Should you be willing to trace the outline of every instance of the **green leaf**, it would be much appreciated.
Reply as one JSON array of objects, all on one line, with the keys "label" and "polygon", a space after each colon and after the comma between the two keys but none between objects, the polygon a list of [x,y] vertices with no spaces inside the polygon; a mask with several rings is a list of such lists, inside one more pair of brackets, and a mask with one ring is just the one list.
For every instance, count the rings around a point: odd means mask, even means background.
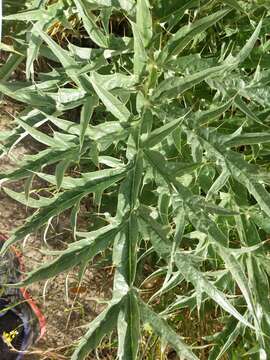
[{"label": "green leaf", "polygon": [[257,201],[262,210],[270,217],[270,195],[261,183],[258,178],[258,174],[256,174],[256,167],[251,165],[244,160],[241,155],[235,152],[226,149],[221,147],[220,143],[210,142],[204,132],[199,132],[198,134],[200,138],[205,144],[208,150],[214,154],[218,159],[225,163],[227,168],[230,172],[232,177],[237,181],[242,183],[246,187],[250,194],[252,194]]},{"label": "green leaf", "polygon": [[[170,357],[172,347],[180,359],[257,357],[261,360],[270,357],[269,274],[268,243],[270,207],[269,145],[270,59],[269,18],[266,2],[177,0],[47,0],[26,0],[20,1],[4,0],[3,49],[7,51],[1,56],[0,91],[4,100],[0,117],[0,153],[2,170],[0,181],[5,195],[30,208],[30,215],[17,230],[11,229],[11,238],[3,245],[2,254],[8,250],[8,246],[37,232],[64,217],[70,220],[70,225],[64,224],[70,234],[60,251],[39,250],[46,256],[37,268],[30,268],[20,284],[11,284],[15,288],[46,280],[65,272],[77,273],[79,284],[85,286],[84,277],[88,268],[111,268],[114,278],[107,290],[113,294],[105,311],[91,323],[88,333],[75,344],[72,360],[98,356],[100,343],[105,335],[110,347],[108,355],[123,359]],[[206,331],[197,338],[185,331],[194,319],[194,324],[211,318]],[[142,322],[145,326],[141,338]],[[88,225],[81,217],[88,218]]]},{"label": "green leaf", "polygon": [[244,327],[242,323],[238,323],[237,325],[235,320],[231,321],[219,335],[217,341],[218,339],[218,343],[214,346],[210,352],[209,356],[209,360],[219,360],[228,350],[235,342],[242,332]]},{"label": "green leaf", "polygon": [[80,201],[78,201],[73,207],[71,212],[70,219],[71,226],[72,230],[73,237],[76,241],[77,224],[78,214],[80,210]]},{"label": "green leaf", "polygon": [[254,304],[254,300],[250,290],[249,287],[248,281],[245,274],[243,267],[242,267],[240,262],[236,259],[234,255],[232,254],[226,249],[222,247],[219,247],[219,252],[221,255],[226,265],[226,266],[230,271],[232,275],[239,287],[246,301],[248,308],[254,319],[255,325],[257,327],[259,327],[258,322],[258,320],[256,312],[256,305]]},{"label": "green leaf", "polygon": [[118,321],[118,358],[122,360],[130,359],[131,360],[135,360],[138,358],[138,354],[140,335],[140,310],[137,297],[134,291],[130,291],[125,301],[119,314]]},{"label": "green leaf", "polygon": [[26,92],[25,89],[19,88],[19,89],[13,84],[8,84],[3,81],[0,84],[0,92],[20,102],[27,103],[25,104],[30,105],[36,108],[41,109],[49,113],[54,111],[55,107],[55,102],[51,97],[46,94],[44,95],[40,95],[39,91],[34,91]]},{"label": "green leaf", "polygon": [[2,43],[0,43],[0,50],[13,53],[19,55],[19,56],[23,56],[23,54],[22,54],[16,50],[15,50],[13,46]]},{"label": "green leaf", "polygon": [[133,283],[135,278],[136,270],[138,232],[138,225],[137,220],[133,214],[127,221],[126,227],[123,230],[115,240],[113,251],[113,262],[116,269],[114,280],[114,297],[121,296],[125,295],[129,290]]},{"label": "green leaf", "polygon": [[89,329],[85,335],[81,339],[76,349],[71,358],[71,360],[84,360],[89,353],[98,346],[104,336],[112,331],[116,325],[118,316],[120,312],[121,306],[123,300],[120,299],[116,301],[112,301],[104,311],[89,324]]},{"label": "green leaf", "polygon": [[168,189],[162,189],[159,191],[158,206],[159,216],[162,224],[165,225],[169,225],[169,214],[170,197],[166,190]]},{"label": "green leaf", "polygon": [[24,128],[27,132],[29,134],[36,140],[43,144],[53,148],[60,148],[64,149],[70,147],[71,144],[69,144],[65,142],[57,140],[56,139],[49,136],[38,130],[33,127],[30,126],[26,123],[17,118],[16,121],[20,126]]},{"label": "green leaf", "polygon": [[198,360],[198,357],[193,353],[191,349],[188,345],[184,343],[177,333],[168,325],[166,321],[162,319],[162,317],[157,314],[150,309],[146,304],[140,301],[140,308],[142,320],[145,324],[149,324],[153,329],[160,337],[168,342],[174,348],[177,353],[179,357],[184,358],[190,360]]},{"label": "green leaf", "polygon": [[162,141],[175,130],[179,127],[186,117],[184,115],[183,117],[173,120],[151,132],[145,140],[144,139],[141,146],[149,148],[153,147],[158,144]]},{"label": "green leaf", "polygon": [[133,35],[134,39],[134,74],[136,79],[139,79],[143,72],[146,66],[147,62],[147,55],[143,42],[142,33],[141,35],[140,30],[137,24],[133,22],[131,22]]},{"label": "green leaf", "polygon": [[94,108],[98,105],[98,101],[97,97],[93,96],[87,98],[84,104],[81,112],[80,129],[80,144],[81,148],[82,148],[84,141],[85,135],[91,118],[93,114]]},{"label": "green leaf", "polygon": [[24,192],[20,193],[16,192],[11,189],[3,187],[3,189],[8,196],[9,196],[16,201],[28,207],[34,208],[38,208],[36,209],[43,207],[48,206],[55,200],[52,198],[48,198],[39,196],[38,200],[32,197],[26,197]]},{"label": "green leaf", "polygon": [[106,35],[102,33],[102,32],[96,24],[94,20],[92,15],[88,12],[85,6],[81,0],[74,0],[74,2],[82,19],[85,28],[90,38],[99,46],[103,48],[106,48],[108,44]]},{"label": "green leaf", "polygon": [[169,256],[170,252],[171,244],[168,238],[168,228],[166,228],[161,225],[151,217],[150,213],[150,209],[142,206],[139,210],[140,210],[139,214],[140,230],[145,240],[149,239],[158,255],[165,258]]},{"label": "green leaf", "polygon": [[[85,134],[85,140],[90,139],[96,141],[100,146],[104,150],[116,141],[122,140],[128,137],[128,130],[130,130],[130,125],[125,122],[125,123],[117,121],[109,121],[96,126],[89,125],[86,129]],[[47,119],[51,121],[51,123],[55,125],[62,130],[71,134],[80,136],[81,131],[81,127],[73,122],[63,119],[58,118],[50,115],[46,115]]]},{"label": "green leaf", "polygon": [[[31,32],[28,46],[27,50],[26,69],[26,76],[28,80],[31,74],[34,75],[34,62],[38,57],[39,50],[42,43],[42,39],[36,35],[37,27],[42,28],[45,33],[52,24],[57,16],[58,12],[62,11],[64,5],[60,2],[57,2],[49,7],[44,15],[44,9],[34,10],[18,14],[17,14],[20,19],[26,21],[34,20],[38,20],[34,25]],[[15,21],[18,21],[17,17]]]},{"label": "green leaf", "polygon": [[[159,290],[155,292],[153,296],[150,298],[149,303],[153,301],[154,299],[158,298],[162,295],[163,295],[172,290],[176,287],[182,283],[183,283],[184,279],[183,275],[179,272],[181,271],[177,271],[171,274],[170,272],[170,278],[166,279],[165,280],[162,286]],[[169,310],[169,306],[164,312],[165,313]]]},{"label": "green leaf", "polygon": [[73,244],[69,245],[67,249],[63,251],[57,252],[58,257],[55,260],[48,262],[34,270],[28,273],[25,279],[20,284],[16,284],[16,286],[26,286],[35,282],[49,279],[76,266],[81,263],[90,262],[95,256],[109,247],[121,229],[122,224],[117,224],[113,225],[108,225],[96,231],[88,233],[86,238],[75,242]]},{"label": "green leaf", "polygon": [[182,203],[176,210],[175,222],[176,224],[175,234],[173,244],[171,257],[173,258],[175,253],[181,244],[184,233],[186,221],[185,220],[185,209]]},{"label": "green leaf", "polygon": [[136,81],[135,77],[131,75],[131,76],[123,74],[124,73],[116,73],[107,75],[103,75],[96,72],[95,75],[96,79],[106,90],[110,91],[115,89],[119,89],[132,90],[134,91],[136,83]]},{"label": "green leaf", "polygon": [[[20,55],[18,54],[14,54],[8,58],[4,65],[1,66],[0,71],[0,77],[1,81],[4,81],[8,79],[10,75],[20,64],[25,58],[25,56],[24,54]],[[1,88],[0,91],[2,91]]]},{"label": "green leaf", "polygon": [[164,50],[165,53],[168,52],[169,56],[168,58],[179,54],[189,43],[189,42],[193,40],[196,35],[200,34],[212,26],[217,22],[227,15],[232,9],[224,9],[226,10],[221,10],[208,16],[202,18],[198,20],[191,24],[181,27],[172,37],[168,42]]},{"label": "green leaf", "polygon": [[245,45],[240,51],[235,58],[230,55],[225,61],[225,63],[231,64],[235,66],[243,62],[249,56],[257,41],[261,30],[262,24],[262,19],[257,26],[255,30],[250,38]]},{"label": "green leaf", "polygon": [[136,277],[138,236],[138,223],[137,216],[132,211],[136,205],[142,177],[142,170],[141,153],[136,153],[134,168],[127,175],[126,179],[122,184],[118,196],[118,200],[117,217],[122,218],[127,218],[127,225],[115,240],[113,251],[113,261],[115,266],[114,289],[114,297],[120,297],[127,294],[127,299],[122,310],[121,308],[118,320],[118,337],[119,339],[118,354],[119,359],[137,359],[139,339],[140,335],[140,315],[138,305],[137,297],[132,289]]},{"label": "green leaf", "polygon": [[108,111],[112,113],[116,118],[123,122],[127,122],[129,119],[131,115],[129,111],[125,106],[124,104],[108,91],[104,89],[102,85],[99,81],[94,72],[93,72],[91,76],[90,80],[96,93],[101,100],[104,104]]},{"label": "green leaf", "polygon": [[50,49],[53,53],[59,60],[63,66],[66,73],[75,83],[87,92],[89,91],[90,83],[90,81],[87,75],[82,75],[80,76],[79,72],[80,68],[78,66],[76,62],[70,55],[68,51],[62,48],[56,42],[51,39],[49,35],[44,32],[40,26],[37,26],[37,34],[46,42]]},{"label": "green leaf", "polygon": [[266,354],[268,357],[270,353],[270,348],[267,339],[270,333],[269,320],[269,314],[268,310],[269,306],[269,300],[266,295],[269,291],[269,284],[268,277],[265,270],[263,266],[253,254],[249,254],[247,258],[247,269],[250,281],[250,285],[252,286],[254,299],[255,299],[255,308],[258,312],[262,309],[262,314],[259,313],[258,319],[260,332],[257,333],[258,342]]},{"label": "green leaf", "polygon": [[255,177],[251,176],[253,169],[242,159],[240,155],[232,151],[228,151],[226,158],[226,163],[231,173],[235,180],[241,182],[254,197],[257,201],[262,210],[270,217],[270,195],[261,183]]},{"label": "green leaf", "polygon": [[166,22],[168,23],[169,31],[171,31],[180,21],[183,17],[187,11],[189,9],[195,7],[195,8],[199,6],[199,4],[198,0],[190,0],[182,6],[168,15],[165,15],[167,16],[161,18],[160,21],[161,23]]},{"label": "green leaf", "polygon": [[99,7],[103,6],[106,7],[114,7],[117,9],[122,9],[128,12],[132,10],[132,9],[135,5],[135,1],[133,0],[116,0],[118,1],[112,0],[88,0],[89,3],[95,5]]},{"label": "green leaf", "polygon": [[5,15],[3,18],[3,19],[9,21],[7,20],[13,21],[11,20],[18,21],[37,21],[42,19],[42,17],[48,17],[47,16],[47,14],[44,15],[44,9],[38,9],[34,10],[24,11],[14,14]]},{"label": "green leaf", "polygon": [[206,198],[206,200],[208,200],[222,188],[225,186],[230,176],[230,173],[226,167],[225,166],[222,170],[221,174],[219,175],[208,191]]},{"label": "green leaf", "polygon": [[158,86],[154,93],[153,98],[156,100],[161,98],[162,96],[168,99],[174,98],[181,95],[184,92],[188,90],[202,82],[212,77],[220,75],[223,72],[228,68],[226,65],[222,65],[214,67],[183,77],[171,77],[162,81]]},{"label": "green leaf", "polygon": [[25,160],[21,163],[21,167],[17,169],[5,172],[6,173],[0,173],[0,181],[3,182],[8,180],[12,180],[12,181],[26,178],[34,172],[39,171],[43,166],[53,164],[59,161],[66,159],[67,157],[76,161],[78,157],[79,151],[79,147],[73,147],[69,149],[50,150],[46,150],[42,151],[35,155],[25,156]]},{"label": "green leaf", "polygon": [[227,299],[225,295],[212,284],[208,281],[204,275],[193,266],[189,258],[185,255],[180,253],[176,253],[175,258],[175,262],[178,268],[181,272],[187,281],[191,282],[196,289],[197,286],[201,289],[221,307],[227,312],[233,316],[245,325],[253,329],[255,329],[231,304]]},{"label": "green leaf", "polygon": [[98,175],[94,177],[90,176],[90,178],[84,180],[84,184],[81,184],[74,189],[61,193],[55,196],[54,200],[49,206],[45,207],[39,212],[30,217],[26,223],[15,231],[9,239],[10,240],[6,241],[1,251],[5,252],[8,247],[12,244],[23,238],[32,232],[38,229],[42,226],[46,224],[51,218],[58,215],[67,209],[71,208],[79,201],[84,197],[90,193],[95,193],[93,192],[104,190],[123,178],[125,175],[127,169],[121,170],[117,173],[114,169],[115,175],[112,175],[112,172],[99,176]]},{"label": "green leaf", "polygon": [[195,113],[195,124],[199,126],[201,126],[207,124],[209,125],[211,121],[218,119],[221,116],[230,108],[233,102],[233,99],[230,99],[229,101],[224,104],[222,102],[221,106],[213,107],[206,111],[199,111]]},{"label": "green leaf", "polygon": [[269,125],[263,123],[256,115],[244,102],[238,94],[234,99],[234,102],[237,107],[250,119],[256,123],[257,123],[263,126],[264,127],[269,128]]},{"label": "green leaf", "polygon": [[57,164],[55,173],[57,189],[59,190],[61,188],[64,176],[66,171],[70,164],[70,159],[65,159]]},{"label": "green leaf", "polygon": [[150,10],[150,6],[148,0],[138,0],[137,4],[136,23],[143,42],[143,46],[146,47],[148,46],[152,38],[153,33],[152,24],[152,18]]},{"label": "green leaf", "polygon": [[225,0],[224,2],[228,5],[236,9],[237,10],[241,11],[239,12],[244,12],[244,10],[239,4],[236,0]]},{"label": "green leaf", "polygon": [[261,144],[270,142],[270,133],[266,132],[258,132],[254,133],[244,133],[231,139],[230,138],[226,141],[224,142],[226,146],[233,147],[233,146],[250,145]]},{"label": "green leaf", "polygon": [[114,294],[124,294],[129,291],[129,288],[132,287],[136,277],[137,259],[138,227],[138,220],[134,213],[132,212],[136,205],[142,177],[142,166],[140,154],[136,155],[135,165],[133,169],[129,171],[125,179],[121,185],[118,196],[117,218],[122,219],[127,218],[126,228],[122,232],[115,242],[113,250],[113,259],[116,269],[114,281]]}]

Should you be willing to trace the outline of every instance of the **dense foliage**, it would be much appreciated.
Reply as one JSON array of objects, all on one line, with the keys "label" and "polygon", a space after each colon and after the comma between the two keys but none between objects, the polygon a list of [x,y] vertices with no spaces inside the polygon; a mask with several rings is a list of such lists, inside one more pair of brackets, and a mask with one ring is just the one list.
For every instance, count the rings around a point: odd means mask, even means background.
[{"label": "dense foliage", "polygon": [[[269,284],[270,264],[268,238],[270,227],[270,204],[268,163],[270,154],[269,87],[270,20],[267,1],[89,0],[28,1],[15,9],[6,1],[3,49],[10,54],[0,70],[0,93],[25,105],[11,130],[0,134],[2,155],[9,154],[28,135],[41,144],[41,151],[25,156],[18,169],[0,174],[1,183],[24,180],[26,192],[20,193],[1,187],[9,196],[35,210],[32,216],[11,235],[8,246],[47,226],[63,212],[69,211],[71,228],[74,240],[64,251],[54,253],[55,259],[28,274],[23,285],[50,278],[78,265],[81,278],[86,268],[101,254],[110,260],[115,270],[112,298],[105,310],[89,325],[89,329],[75,349],[72,360],[84,359],[101,341],[105,335],[117,328],[118,340],[118,359],[142,359],[143,350],[139,340],[153,332],[162,339],[160,352],[173,348],[181,359],[203,359],[206,347],[208,360],[249,358],[262,360],[270,358],[270,315]],[[94,229],[88,232],[76,227],[80,206],[92,193],[91,200],[96,210],[92,217]],[[208,322],[213,316],[217,323],[198,341],[196,330],[186,342],[180,331],[191,322]],[[143,284],[158,278],[159,287],[145,293]],[[47,182],[48,192],[32,185],[35,177]],[[17,68],[25,70],[25,79],[17,80],[13,75]]]}]

